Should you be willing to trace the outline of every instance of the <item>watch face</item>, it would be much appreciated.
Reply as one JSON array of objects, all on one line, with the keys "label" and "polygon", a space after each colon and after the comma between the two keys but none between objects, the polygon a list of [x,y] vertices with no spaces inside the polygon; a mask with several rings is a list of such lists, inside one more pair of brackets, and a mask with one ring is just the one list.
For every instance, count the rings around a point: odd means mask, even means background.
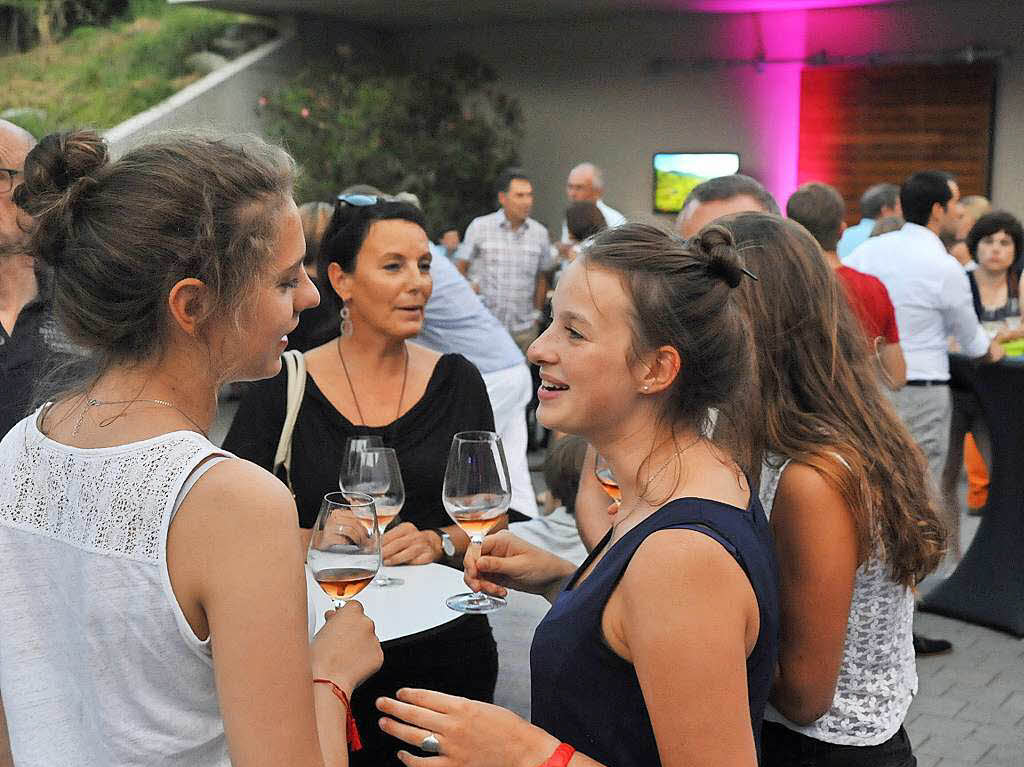
[{"label": "watch face", "polygon": [[442,549],[446,556],[453,556],[455,553],[455,546],[450,536],[446,533],[442,532],[441,535]]}]

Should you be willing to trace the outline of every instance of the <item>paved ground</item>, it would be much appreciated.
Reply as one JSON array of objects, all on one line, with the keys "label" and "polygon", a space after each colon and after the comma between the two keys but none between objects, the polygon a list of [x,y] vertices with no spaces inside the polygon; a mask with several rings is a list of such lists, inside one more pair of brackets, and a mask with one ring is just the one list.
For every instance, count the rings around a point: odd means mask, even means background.
[{"label": "paved ground", "polygon": [[[954,643],[953,653],[918,660],[920,687],[906,722],[920,767],[958,767],[962,765],[980,765],[996,767],[1024,767],[1024,641],[996,631],[946,618],[921,613],[916,618],[915,629],[927,636],[948,639]],[[505,610],[492,614],[491,620],[499,646],[501,662],[495,701],[529,718],[529,648],[534,629],[546,610],[548,604],[539,597],[513,593]],[[217,441],[222,438],[234,413],[234,403],[226,403],[211,436]],[[977,519],[965,518],[961,535],[965,550],[977,528]],[[924,593],[936,582],[934,576],[921,585]],[[544,484],[539,474],[532,475],[539,490]],[[993,566],[1024,566],[1020,563],[993,563]],[[543,460],[540,454],[531,456],[531,464]]]}]

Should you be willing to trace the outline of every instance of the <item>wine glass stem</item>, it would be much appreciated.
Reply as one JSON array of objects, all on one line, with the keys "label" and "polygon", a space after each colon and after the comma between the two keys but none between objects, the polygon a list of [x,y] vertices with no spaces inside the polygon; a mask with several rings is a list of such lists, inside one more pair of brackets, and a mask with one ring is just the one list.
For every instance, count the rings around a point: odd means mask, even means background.
[{"label": "wine glass stem", "polygon": [[[487,597],[481,592],[476,592],[469,601],[479,604],[487,601]],[[484,539],[484,535],[479,533],[475,533],[470,536],[470,544],[481,545]]]}]

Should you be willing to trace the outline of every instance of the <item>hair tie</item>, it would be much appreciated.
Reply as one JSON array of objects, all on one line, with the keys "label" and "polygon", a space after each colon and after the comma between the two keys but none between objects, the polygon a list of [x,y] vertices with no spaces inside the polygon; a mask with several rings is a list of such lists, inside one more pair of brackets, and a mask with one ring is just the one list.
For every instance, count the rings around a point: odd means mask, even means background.
[{"label": "hair tie", "polygon": [[65,205],[68,210],[73,210],[79,203],[83,195],[90,189],[98,185],[98,181],[94,178],[90,176],[84,176],[77,179],[69,185],[65,193]]}]

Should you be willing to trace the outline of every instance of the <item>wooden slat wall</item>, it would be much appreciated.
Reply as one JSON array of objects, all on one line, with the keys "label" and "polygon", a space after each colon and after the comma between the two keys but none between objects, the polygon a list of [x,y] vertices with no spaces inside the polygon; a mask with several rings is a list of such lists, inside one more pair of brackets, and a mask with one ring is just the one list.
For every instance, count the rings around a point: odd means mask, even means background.
[{"label": "wooden slat wall", "polygon": [[860,221],[859,197],[868,186],[881,182],[899,183],[917,170],[938,169],[955,173],[962,193],[990,195],[991,132],[997,67],[993,62],[937,66],[907,65],[865,68],[836,67],[807,69],[802,72],[798,182],[821,181],[837,186],[847,203],[847,223]]}]

